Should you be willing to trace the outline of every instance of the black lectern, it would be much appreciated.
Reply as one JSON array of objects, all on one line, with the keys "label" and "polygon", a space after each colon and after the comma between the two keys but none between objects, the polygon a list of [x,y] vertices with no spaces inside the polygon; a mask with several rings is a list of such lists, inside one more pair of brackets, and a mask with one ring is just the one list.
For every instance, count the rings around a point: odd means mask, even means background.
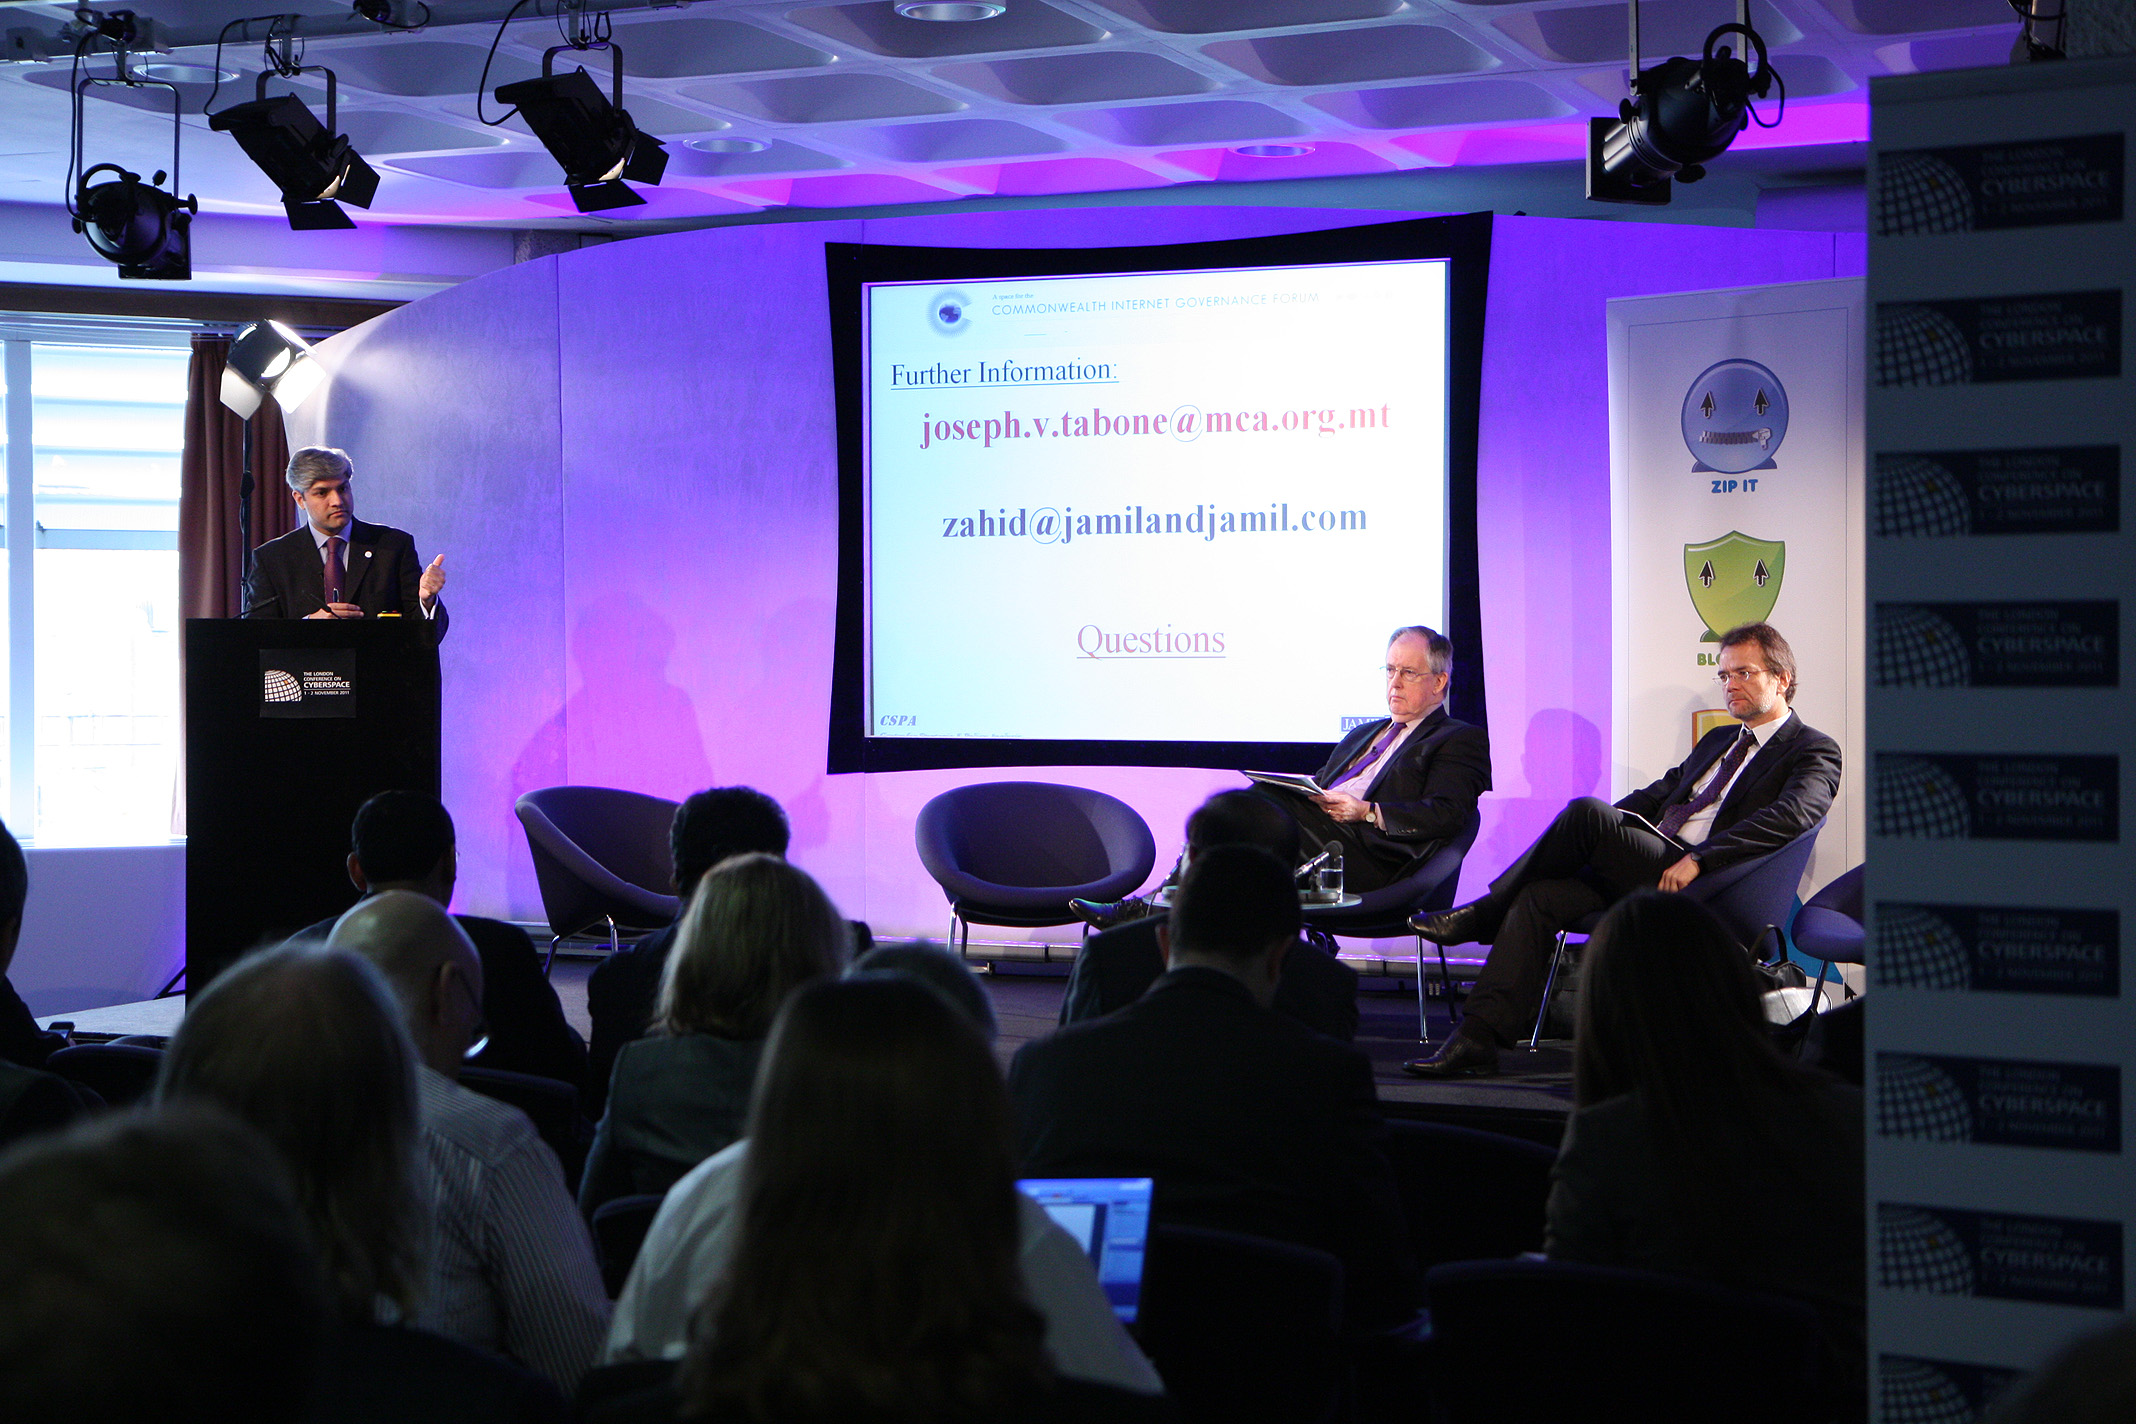
[{"label": "black lectern", "polygon": [[387,789],[440,793],[440,687],[438,658],[430,624],[419,618],[340,620],[189,619],[186,626],[187,810],[187,988],[195,994],[244,951],[347,909],[357,897],[344,869],[353,814],[368,797]]}]

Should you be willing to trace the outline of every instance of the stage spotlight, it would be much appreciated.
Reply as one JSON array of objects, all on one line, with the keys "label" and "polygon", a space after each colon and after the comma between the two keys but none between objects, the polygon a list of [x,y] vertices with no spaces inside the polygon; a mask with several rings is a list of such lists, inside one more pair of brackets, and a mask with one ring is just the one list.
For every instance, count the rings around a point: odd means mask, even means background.
[{"label": "stage spotlight", "polygon": [[356,153],[349,139],[336,133],[336,82],[328,69],[327,123],[324,127],[296,95],[266,96],[265,89],[271,70],[260,73],[257,100],[238,104],[209,116],[209,127],[230,134],[280,191],[291,228],[298,230],[349,229],[355,224],[338,204],[345,201],[367,209],[376,193],[379,175]]},{"label": "stage spotlight", "polygon": [[[82,173],[75,196],[73,227],[84,235],[98,254],[118,266],[121,279],[190,280],[190,221],[198,209],[197,198],[180,199],[155,187],[167,176],[159,169],[145,185],[137,174],[109,163],[95,165]],[[116,176],[92,185],[93,176],[107,172]]]},{"label": "stage spotlight", "polygon": [[620,47],[609,44],[614,66],[611,95],[604,96],[582,67],[561,75],[552,72],[554,57],[561,52],[586,46],[562,45],[545,51],[542,76],[499,87],[495,96],[499,103],[515,106],[537,137],[564,170],[567,188],[581,213],[643,204],[644,200],[624,180],[656,187],[663,176],[668,156],[659,141],[639,132],[622,106],[622,55]]},{"label": "stage spotlight", "polygon": [[248,421],[270,395],[286,411],[295,409],[318,387],[325,374],[310,354],[310,346],[293,330],[277,321],[254,321],[241,328],[232,341],[221,380],[220,399],[225,406]]},{"label": "stage spotlight", "polygon": [[[1619,119],[1591,119],[1585,195],[1591,200],[1666,206],[1672,195],[1672,180],[1696,181],[1705,175],[1704,164],[1723,153],[1753,116],[1750,100],[1763,97],[1779,81],[1783,107],[1786,88],[1768,62],[1765,42],[1747,23],[1747,4],[1739,4],[1739,21],[1717,27],[1707,36],[1700,60],[1675,57],[1646,70],[1639,70],[1637,0],[1631,0],[1632,95],[1621,102]],[[1757,54],[1755,74],[1737,51],[1721,41],[1733,33]]]}]

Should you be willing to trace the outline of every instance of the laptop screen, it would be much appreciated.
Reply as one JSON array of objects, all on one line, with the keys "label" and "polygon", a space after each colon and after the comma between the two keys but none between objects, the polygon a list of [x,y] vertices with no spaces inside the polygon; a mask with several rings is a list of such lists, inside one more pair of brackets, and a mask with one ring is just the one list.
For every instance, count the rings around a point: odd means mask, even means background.
[{"label": "laptop screen", "polygon": [[1064,1179],[1027,1179],[1017,1185],[1083,1246],[1092,1261],[1100,1283],[1119,1320],[1130,1323],[1136,1319],[1149,1223],[1152,1179],[1072,1178]]}]

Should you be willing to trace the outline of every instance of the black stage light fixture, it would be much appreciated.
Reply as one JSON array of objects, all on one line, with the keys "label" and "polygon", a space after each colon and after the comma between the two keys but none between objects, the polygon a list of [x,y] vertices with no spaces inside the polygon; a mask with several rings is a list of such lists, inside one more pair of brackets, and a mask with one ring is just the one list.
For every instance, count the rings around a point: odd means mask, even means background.
[{"label": "black stage light fixture", "polygon": [[[190,280],[190,224],[198,209],[197,197],[177,197],[180,148],[179,89],[167,81],[144,79],[128,72],[126,44],[132,33],[130,12],[115,12],[127,21],[126,33],[111,40],[118,46],[113,77],[84,76],[73,86],[67,206],[73,228],[84,235],[95,252],[116,265],[122,280]],[[146,184],[136,173],[112,162],[86,166],[83,160],[83,95],[94,85],[167,88],[172,92],[173,160],[170,171],[171,192],[160,189],[167,175],[159,169]],[[98,34],[86,34],[77,44],[76,65],[96,39]],[[91,182],[101,174],[112,175],[101,182]]]},{"label": "black stage light fixture", "polygon": [[[211,129],[229,133],[278,188],[291,226],[295,230],[351,229],[355,222],[339,207],[342,201],[369,208],[379,183],[378,173],[357,153],[349,139],[337,133],[337,83],[331,68],[297,65],[269,48],[268,67],[259,74],[255,100],[231,106],[208,117]],[[266,84],[275,74],[286,78],[305,71],[324,73],[327,81],[327,120],[323,127],[302,100],[290,94],[267,97]]]},{"label": "black stage light fixture", "polygon": [[499,103],[515,106],[564,172],[568,190],[581,213],[644,204],[644,200],[624,180],[657,187],[669,157],[658,140],[640,133],[622,106],[622,51],[609,42],[613,65],[612,93],[604,96],[582,67],[563,74],[552,73],[556,54],[590,45],[561,45],[545,51],[542,76],[499,87],[495,95]]},{"label": "black stage light fixture", "polygon": [[[1673,57],[1649,69],[1640,70],[1638,0],[1629,0],[1632,80],[1632,95],[1621,102],[1618,119],[1591,119],[1585,195],[1591,200],[1665,206],[1672,199],[1672,180],[1694,182],[1706,175],[1704,165],[1725,151],[1752,117],[1751,99],[1764,97],[1779,77],[1768,64],[1766,43],[1748,23],[1748,0],[1738,0],[1738,21],[1718,26],[1707,36],[1700,60]],[[1739,52],[1721,41],[1732,34],[1756,54],[1755,73]]]},{"label": "black stage light fixture", "polygon": [[[99,255],[118,266],[121,279],[190,280],[190,223],[198,208],[197,198],[182,199],[157,187],[167,176],[159,169],[150,183],[115,164],[97,164],[82,174],[76,193],[73,223]],[[109,171],[114,177],[98,184],[89,182],[95,175]]]}]

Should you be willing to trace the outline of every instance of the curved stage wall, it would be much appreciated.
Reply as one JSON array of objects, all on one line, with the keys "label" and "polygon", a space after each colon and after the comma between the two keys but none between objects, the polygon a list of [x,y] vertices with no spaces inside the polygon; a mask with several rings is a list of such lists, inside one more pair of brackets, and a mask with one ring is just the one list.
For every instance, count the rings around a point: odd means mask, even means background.
[{"label": "curved stage wall", "polygon": [[[460,830],[460,910],[539,921],[540,897],[511,805],[522,791],[555,783],[607,784],[673,797],[712,783],[751,783],[782,801],[794,821],[794,853],[847,912],[888,935],[945,932],[946,903],[917,860],[911,830],[920,805],[945,787],[1017,774],[992,769],[827,777],[824,773],[836,581],[835,433],[822,244],[828,241],[976,247],[1121,245],[1241,237],[1412,218],[1409,212],[1184,206],[1165,208],[1030,210],[728,227],[618,242],[500,270],[389,313],[321,345],[332,380],[290,420],[291,442],[342,445],[356,461],[362,516],[413,530],[424,555],[445,554],[454,627],[445,645],[445,794]],[[1861,236],[1504,217],[1494,227],[1480,435],[1479,540],[1496,782],[1463,890],[1473,894],[1570,795],[1608,794],[1611,696],[1606,298],[1860,274]],[[1085,767],[1029,771],[1118,794],[1149,819],[1167,861],[1186,814],[1208,792],[1240,783],[1220,770]]]}]

